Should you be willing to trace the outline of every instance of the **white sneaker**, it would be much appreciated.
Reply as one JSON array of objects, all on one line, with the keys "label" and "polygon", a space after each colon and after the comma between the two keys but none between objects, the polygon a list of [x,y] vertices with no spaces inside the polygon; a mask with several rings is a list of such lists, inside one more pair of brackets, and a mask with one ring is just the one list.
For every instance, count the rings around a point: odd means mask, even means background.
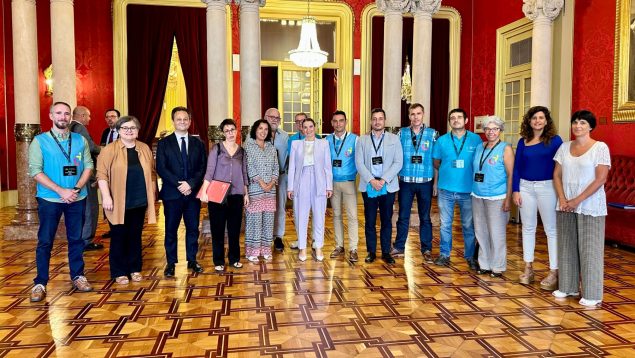
[{"label": "white sneaker", "polygon": [[584,306],[591,307],[595,307],[601,304],[602,301],[600,300],[591,300],[583,298],[581,298],[579,302],[579,304]]},{"label": "white sneaker", "polygon": [[571,296],[578,296],[579,294],[579,292],[569,293],[563,292],[559,290],[556,290],[552,292],[552,295],[557,298],[565,298]]},{"label": "white sneaker", "polygon": [[252,263],[259,263],[259,260],[257,256],[247,256],[247,260],[251,262]]},{"label": "white sneaker", "polygon": [[298,241],[294,241],[290,243],[289,246],[292,249],[298,249]]}]

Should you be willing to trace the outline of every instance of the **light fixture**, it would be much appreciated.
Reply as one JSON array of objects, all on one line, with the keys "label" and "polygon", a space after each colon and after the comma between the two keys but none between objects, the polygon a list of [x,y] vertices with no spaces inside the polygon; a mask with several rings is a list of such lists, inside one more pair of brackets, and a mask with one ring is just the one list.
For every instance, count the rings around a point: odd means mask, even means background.
[{"label": "light fixture", "polygon": [[52,96],[53,94],[53,78],[52,80],[53,75],[53,71],[52,64],[45,69],[44,68],[43,75],[44,75],[46,88],[45,93],[46,96]]},{"label": "light fixture", "polygon": [[410,65],[408,61],[408,57],[406,55],[406,59],[404,73],[402,77],[401,94],[401,99],[406,101],[406,103],[410,104],[412,100],[412,84],[410,72]]},{"label": "light fixture", "polygon": [[316,19],[310,16],[310,0],[307,1],[307,16],[302,19],[300,41],[297,49],[292,50],[288,52],[290,56],[291,61],[298,66],[302,67],[311,68],[321,67],[327,61],[328,53],[321,50],[317,38],[316,23]]}]

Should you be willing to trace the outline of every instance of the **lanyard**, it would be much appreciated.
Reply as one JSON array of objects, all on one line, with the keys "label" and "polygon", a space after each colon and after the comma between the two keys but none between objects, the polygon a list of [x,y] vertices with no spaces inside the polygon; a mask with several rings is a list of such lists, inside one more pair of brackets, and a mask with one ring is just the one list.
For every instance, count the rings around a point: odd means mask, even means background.
[{"label": "lanyard", "polygon": [[500,138],[495,145],[489,150],[488,154],[484,157],[485,149],[486,148],[483,149],[479,162],[479,172],[481,172],[483,167],[484,163],[501,141],[500,142]]},{"label": "lanyard", "polygon": [[64,155],[70,164],[71,162],[71,154],[72,142],[72,138],[71,133],[69,133],[68,146],[68,153],[66,153],[66,152],[52,131],[50,133],[52,137]]},{"label": "lanyard", "polygon": [[375,145],[374,136],[374,135],[371,131],[370,138],[371,136],[371,141],[373,145],[375,152],[376,155],[378,155],[378,152],[382,145],[385,133],[386,132],[382,133],[381,140],[380,140],[378,145]]},{"label": "lanyard", "polygon": [[461,145],[460,149],[457,149],[454,139],[454,137],[452,133],[450,131],[450,134],[456,155],[457,160],[458,159],[466,141],[467,137],[467,131],[464,135]]},{"label": "lanyard", "polygon": [[419,134],[415,135],[414,136],[414,132],[411,127],[411,137],[412,143],[415,149],[415,154],[419,153],[418,152],[419,146],[421,142],[423,136],[423,132],[425,128],[425,125],[423,125],[420,129],[420,130]]},{"label": "lanyard", "polygon": [[339,156],[343,147],[344,144],[347,137],[348,133],[346,132],[344,137],[339,148],[339,151],[336,147],[335,140],[335,135],[334,133],[332,139],[336,155],[336,158],[339,158]]}]

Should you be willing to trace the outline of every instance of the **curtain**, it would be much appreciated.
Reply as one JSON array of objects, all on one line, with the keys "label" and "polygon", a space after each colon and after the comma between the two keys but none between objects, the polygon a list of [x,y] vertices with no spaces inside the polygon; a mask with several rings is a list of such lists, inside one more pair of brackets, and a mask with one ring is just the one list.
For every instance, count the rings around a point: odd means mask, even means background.
[{"label": "curtain", "polygon": [[450,86],[450,55],[449,44],[450,24],[448,20],[440,19],[433,19],[432,36],[432,53],[433,53],[431,65],[431,88],[433,89],[431,93],[431,103],[429,112],[430,116],[430,127],[436,129],[441,134],[447,133],[447,120]]},{"label": "curtain", "polygon": [[[333,128],[331,122],[331,116],[333,112],[337,110],[337,90],[338,86],[337,69],[322,69],[322,80],[323,84],[322,93],[322,103],[321,114],[322,124],[321,133],[333,133]],[[347,118],[349,122],[352,121],[351,114],[347,112]]]},{"label": "curtain", "polygon": [[268,108],[278,108],[278,67],[261,67],[261,113],[264,119],[264,114]]}]

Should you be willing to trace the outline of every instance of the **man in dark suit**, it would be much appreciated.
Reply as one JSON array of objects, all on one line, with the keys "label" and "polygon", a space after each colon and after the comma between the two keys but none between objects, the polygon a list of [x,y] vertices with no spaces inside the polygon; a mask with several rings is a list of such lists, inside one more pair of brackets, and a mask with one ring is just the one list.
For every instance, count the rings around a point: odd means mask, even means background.
[{"label": "man in dark suit", "polygon": [[198,250],[199,227],[201,202],[195,197],[202,184],[206,168],[206,153],[205,148],[201,140],[188,134],[188,130],[191,124],[191,114],[188,108],[182,107],[175,107],[171,114],[175,130],[172,134],[159,141],[156,156],[156,169],[158,174],[162,179],[163,184],[159,195],[163,202],[165,219],[165,244],[167,264],[163,274],[167,277],[173,277],[175,273],[175,265],[178,261],[177,256],[177,232],[182,217],[185,223],[186,233],[186,256],[188,263],[188,269],[192,269],[196,273],[203,272],[203,268],[198,264],[196,258]]},{"label": "man in dark suit", "polygon": [[105,115],[105,119],[108,125],[108,127],[104,129],[102,133],[100,142],[100,146],[105,146],[109,144],[118,138],[118,134],[116,130],[116,124],[120,116],[120,112],[115,108],[106,110]]}]

